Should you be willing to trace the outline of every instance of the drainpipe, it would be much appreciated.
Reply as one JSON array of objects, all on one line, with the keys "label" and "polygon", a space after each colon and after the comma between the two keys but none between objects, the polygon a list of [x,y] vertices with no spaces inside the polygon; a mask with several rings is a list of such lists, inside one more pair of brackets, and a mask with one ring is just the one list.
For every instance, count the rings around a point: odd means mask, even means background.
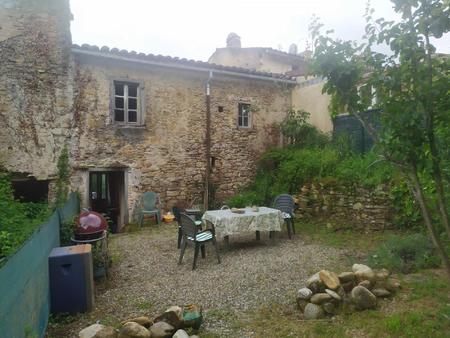
[{"label": "drainpipe", "polygon": [[206,126],[205,145],[206,167],[205,174],[204,205],[204,209],[208,210],[209,205],[208,200],[209,202],[209,185],[211,170],[211,118],[210,95],[210,82],[213,76],[213,72],[211,70],[209,73],[208,79],[206,83]]}]

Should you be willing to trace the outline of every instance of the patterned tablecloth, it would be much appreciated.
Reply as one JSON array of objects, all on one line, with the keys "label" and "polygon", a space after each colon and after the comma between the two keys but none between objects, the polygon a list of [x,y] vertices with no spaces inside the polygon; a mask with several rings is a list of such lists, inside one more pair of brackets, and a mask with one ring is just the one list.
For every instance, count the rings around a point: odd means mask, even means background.
[{"label": "patterned tablecloth", "polygon": [[241,214],[231,212],[231,210],[214,210],[206,211],[201,219],[211,222],[214,225],[217,239],[225,236],[247,232],[260,231],[281,231],[282,226],[284,221],[281,213],[279,210],[265,207],[259,207],[259,211],[257,212],[252,211],[251,208],[246,208],[245,213]]}]

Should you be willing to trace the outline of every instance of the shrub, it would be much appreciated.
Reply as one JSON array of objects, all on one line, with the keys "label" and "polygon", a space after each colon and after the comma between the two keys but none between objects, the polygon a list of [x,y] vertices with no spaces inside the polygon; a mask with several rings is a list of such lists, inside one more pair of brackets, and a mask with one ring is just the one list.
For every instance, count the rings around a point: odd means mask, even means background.
[{"label": "shrub", "polygon": [[44,203],[24,203],[14,200],[13,193],[10,181],[10,176],[6,173],[0,171],[0,258],[7,256],[15,252],[29,237],[34,231],[38,225],[48,217],[48,206]]},{"label": "shrub", "polygon": [[321,132],[314,126],[307,122],[311,114],[303,110],[296,110],[291,109],[287,114],[285,119],[280,123],[280,129],[283,135],[288,138],[290,144],[300,147],[323,147],[330,142],[330,138],[325,134]]},{"label": "shrub", "polygon": [[390,270],[404,273],[408,273],[416,271],[419,269],[439,267],[440,265],[440,260],[434,253],[433,247],[428,237],[422,234],[413,234],[405,236],[393,236],[371,254],[368,256],[368,264],[373,267],[378,268],[386,268]]}]

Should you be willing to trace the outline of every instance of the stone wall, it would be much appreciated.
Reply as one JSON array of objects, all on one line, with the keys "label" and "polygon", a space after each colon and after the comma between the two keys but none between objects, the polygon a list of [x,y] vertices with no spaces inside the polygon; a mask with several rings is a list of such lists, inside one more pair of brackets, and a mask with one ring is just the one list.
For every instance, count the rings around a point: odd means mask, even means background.
[{"label": "stone wall", "polygon": [[[123,167],[128,171],[128,204],[130,214],[138,197],[145,191],[154,191],[160,194],[164,207],[168,208],[178,201],[202,202],[206,167],[205,139],[206,131],[206,96],[205,91],[208,74],[203,72],[185,71],[138,64],[121,60],[106,60],[99,56],[76,55],[74,113],[75,127],[73,133],[71,152],[74,166],[73,184],[83,195],[88,182],[82,177],[89,168],[102,168]],[[290,93],[284,88],[272,82],[214,76],[211,85],[211,155],[215,158],[212,179],[216,189],[216,197],[221,199],[231,195],[241,186],[247,184],[254,175],[255,161],[264,150],[277,145],[279,132],[273,124],[283,118],[290,101]],[[123,128],[112,122],[110,108],[110,84],[115,79],[127,79],[138,82],[142,85],[145,127],[137,128]],[[249,131],[237,128],[238,101],[252,103],[253,126]]]},{"label": "stone wall", "polygon": [[393,215],[392,202],[390,198],[386,187],[381,186],[371,190],[353,186],[346,186],[335,184],[314,183],[304,185],[297,196],[299,207],[297,211],[300,217],[313,218],[322,218],[328,221],[330,226],[341,226],[346,225],[367,230],[380,230],[393,227],[392,220]]},{"label": "stone wall", "polygon": [[0,4],[0,121],[0,133],[0,161],[10,171],[26,173],[42,179],[52,178],[56,173],[56,164],[61,148],[68,138],[72,112],[72,77],[70,63],[70,48],[71,44],[70,25],[71,16],[68,0],[17,0],[13,1],[3,0]]}]

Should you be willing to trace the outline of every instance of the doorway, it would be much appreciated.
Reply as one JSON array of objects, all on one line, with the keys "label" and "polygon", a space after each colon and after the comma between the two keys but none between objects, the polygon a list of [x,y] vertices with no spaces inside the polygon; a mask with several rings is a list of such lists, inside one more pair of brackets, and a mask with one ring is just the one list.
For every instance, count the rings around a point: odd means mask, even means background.
[{"label": "doorway", "polygon": [[107,216],[111,229],[113,233],[117,232],[125,222],[126,218],[126,201],[125,176],[124,171],[91,171],[89,174],[89,203],[91,210],[98,212]]}]

